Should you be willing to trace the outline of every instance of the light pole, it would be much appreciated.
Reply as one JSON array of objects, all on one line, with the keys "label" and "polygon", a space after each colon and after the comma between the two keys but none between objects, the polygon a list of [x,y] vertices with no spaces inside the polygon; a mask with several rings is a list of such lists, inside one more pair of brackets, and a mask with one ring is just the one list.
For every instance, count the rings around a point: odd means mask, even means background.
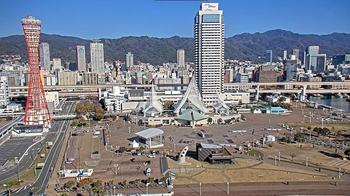
[{"label": "light pole", "polygon": [[199,182],[199,194],[200,196],[202,191],[201,188],[201,182]]},{"label": "light pole", "polygon": [[310,110],[309,115],[309,122],[311,125],[312,118],[312,114]]},{"label": "light pole", "polygon": [[19,169],[19,162],[18,157],[15,157],[15,163],[17,166],[17,178],[18,182],[20,182]]},{"label": "light pole", "polygon": [[281,155],[281,152],[279,152],[278,157],[278,162],[280,166]]},{"label": "light pole", "polygon": [[229,182],[227,182],[227,195],[229,195],[230,187],[229,186]]},{"label": "light pole", "polygon": [[149,183],[146,183],[146,194],[148,194],[148,189]]}]

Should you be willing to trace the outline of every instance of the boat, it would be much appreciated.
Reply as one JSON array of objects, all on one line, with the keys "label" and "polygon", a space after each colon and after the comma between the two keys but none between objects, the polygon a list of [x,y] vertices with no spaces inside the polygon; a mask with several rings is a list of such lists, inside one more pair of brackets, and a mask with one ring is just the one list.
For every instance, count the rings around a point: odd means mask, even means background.
[{"label": "boat", "polygon": [[343,98],[343,95],[341,93],[337,93],[336,95],[335,93],[335,97],[339,98]]}]

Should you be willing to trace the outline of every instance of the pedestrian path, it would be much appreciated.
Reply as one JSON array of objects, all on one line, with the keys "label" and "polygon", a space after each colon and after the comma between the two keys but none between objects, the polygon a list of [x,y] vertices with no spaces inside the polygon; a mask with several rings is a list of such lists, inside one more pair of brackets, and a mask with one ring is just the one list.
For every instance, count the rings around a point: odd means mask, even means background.
[{"label": "pedestrian path", "polygon": [[333,167],[340,168],[348,170],[350,170],[350,161],[348,160],[334,160],[330,161],[326,164],[329,166]]}]

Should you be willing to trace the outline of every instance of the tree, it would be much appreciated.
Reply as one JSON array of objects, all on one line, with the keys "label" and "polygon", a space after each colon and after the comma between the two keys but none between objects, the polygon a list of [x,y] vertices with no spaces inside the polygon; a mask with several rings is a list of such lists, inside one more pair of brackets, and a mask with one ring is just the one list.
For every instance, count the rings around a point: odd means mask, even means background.
[{"label": "tree", "polygon": [[207,120],[208,124],[211,124],[213,120],[210,116]]},{"label": "tree", "polygon": [[75,183],[73,182],[75,181],[69,180],[71,181],[67,181],[65,184],[65,187],[69,189],[73,187]]},{"label": "tree", "polygon": [[222,124],[222,119],[220,117],[217,121],[217,124]]},{"label": "tree", "polygon": [[344,151],[344,154],[348,156],[350,159],[350,149],[348,149]]},{"label": "tree", "polygon": [[283,97],[279,97],[278,102],[282,103],[286,101],[286,98],[282,96]]},{"label": "tree", "polygon": [[164,101],[164,105],[163,103],[164,107],[164,109],[167,110],[172,110],[173,108],[173,102],[171,101]]}]

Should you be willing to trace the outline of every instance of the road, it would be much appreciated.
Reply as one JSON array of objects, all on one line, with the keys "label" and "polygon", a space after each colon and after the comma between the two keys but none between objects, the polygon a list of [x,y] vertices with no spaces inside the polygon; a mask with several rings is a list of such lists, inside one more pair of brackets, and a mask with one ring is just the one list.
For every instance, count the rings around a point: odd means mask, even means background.
[{"label": "road", "polygon": [[8,130],[14,126],[16,124],[21,121],[22,121],[23,117],[23,115],[19,115],[21,116],[18,116],[13,120],[11,122],[0,128],[0,138],[1,138],[5,135],[6,135]]},{"label": "road", "polygon": [[[0,180],[2,180],[16,176],[18,172],[21,172],[27,169],[32,163],[35,157],[38,153],[44,144],[48,141],[54,141],[57,135],[57,132],[59,129],[61,121],[57,121],[59,122],[53,122],[49,132],[47,134],[44,140],[35,144],[31,146],[29,145],[25,145],[26,148],[30,147],[29,148],[26,154],[22,155],[24,153],[23,149],[24,143],[20,143],[22,144],[14,151],[15,155],[19,158],[23,155],[22,159],[16,167],[12,167],[6,170],[2,171],[0,171]],[[68,102],[64,104],[62,109],[62,113],[69,113],[73,105],[73,103],[72,102]],[[6,157],[9,159],[14,159],[14,157]]]},{"label": "road", "polygon": [[[52,146],[46,159],[44,167],[42,168],[38,177],[34,183],[33,182],[31,186],[25,187],[16,192],[14,195],[22,196],[25,195],[29,195],[31,194],[33,189],[36,189],[35,193],[40,194],[44,194],[47,187],[48,181],[52,173],[51,172],[52,169],[57,160],[63,141],[65,133],[69,125],[69,121],[55,121],[53,126],[55,126],[53,130],[57,130],[58,132],[55,136],[55,140],[53,146]],[[63,112],[70,112],[73,106],[73,102],[67,102],[67,104],[63,105]]]}]

